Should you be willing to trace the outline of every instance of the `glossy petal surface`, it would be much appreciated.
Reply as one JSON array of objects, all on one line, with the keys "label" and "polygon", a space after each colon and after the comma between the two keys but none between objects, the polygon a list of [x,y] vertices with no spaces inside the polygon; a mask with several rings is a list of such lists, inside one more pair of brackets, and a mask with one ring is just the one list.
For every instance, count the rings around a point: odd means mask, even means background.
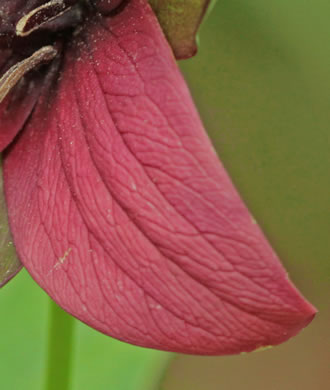
[{"label": "glossy petal surface", "polygon": [[107,334],[138,345],[181,352],[205,354],[230,354],[279,343],[294,335],[312,320],[315,310],[299,293],[288,279],[283,268],[238,195],[214,152],[193,105],[188,91],[154,15],[144,0],[132,0],[122,12],[111,18],[93,21],[68,50],[55,93],[40,100],[26,127],[5,158],[5,182],[11,227],[20,258],[36,281],[65,309],[86,323]]}]

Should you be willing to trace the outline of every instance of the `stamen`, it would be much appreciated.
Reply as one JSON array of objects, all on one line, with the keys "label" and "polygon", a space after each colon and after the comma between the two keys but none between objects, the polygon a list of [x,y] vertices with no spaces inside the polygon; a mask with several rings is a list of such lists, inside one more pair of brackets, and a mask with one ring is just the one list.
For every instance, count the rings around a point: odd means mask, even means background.
[{"label": "stamen", "polygon": [[16,35],[23,37],[28,35],[39,28],[46,23],[51,21],[60,16],[72,8],[65,4],[69,1],[61,0],[52,0],[47,3],[40,6],[34,9],[20,19],[16,25]]},{"label": "stamen", "polygon": [[25,75],[27,73],[39,65],[50,61],[54,59],[58,52],[53,46],[44,46],[26,59],[16,64],[9,69],[0,79],[0,104],[8,94],[15,86]]}]

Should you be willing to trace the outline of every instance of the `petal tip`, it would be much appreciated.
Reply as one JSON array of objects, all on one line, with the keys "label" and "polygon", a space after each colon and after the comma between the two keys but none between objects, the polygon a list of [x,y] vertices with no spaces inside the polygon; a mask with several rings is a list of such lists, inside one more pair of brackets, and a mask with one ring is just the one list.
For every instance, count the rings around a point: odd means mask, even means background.
[{"label": "petal tip", "polygon": [[305,302],[304,309],[296,317],[296,321],[292,321],[292,323],[284,329],[282,336],[272,345],[277,345],[282,343],[297,335],[299,333],[311,323],[318,312],[318,311],[313,305],[306,301]]}]

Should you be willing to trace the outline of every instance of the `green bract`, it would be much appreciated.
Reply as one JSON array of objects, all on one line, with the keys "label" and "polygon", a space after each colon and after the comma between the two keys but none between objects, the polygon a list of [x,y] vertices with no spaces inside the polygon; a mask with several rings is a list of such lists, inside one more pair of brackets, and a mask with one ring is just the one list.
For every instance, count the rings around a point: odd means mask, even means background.
[{"label": "green bract", "polygon": [[160,23],[177,59],[184,59],[195,55],[197,50],[196,37],[197,32],[202,20],[205,15],[208,8],[216,0],[149,0],[150,3],[157,16]]},{"label": "green bract", "polygon": [[2,171],[1,162],[0,164],[0,287],[4,284],[13,276],[18,272],[21,267],[21,265],[16,255],[11,236],[8,224],[6,208],[3,189],[3,183],[1,169]]}]

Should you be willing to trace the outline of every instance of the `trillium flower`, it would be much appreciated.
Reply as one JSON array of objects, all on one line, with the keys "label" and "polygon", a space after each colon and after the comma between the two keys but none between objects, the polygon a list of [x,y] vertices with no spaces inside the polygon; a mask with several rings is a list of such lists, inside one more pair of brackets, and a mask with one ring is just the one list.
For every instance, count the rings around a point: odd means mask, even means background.
[{"label": "trillium flower", "polygon": [[187,88],[156,18],[146,0],[111,1],[43,0],[5,0],[0,4],[1,74],[0,139],[3,156],[4,185],[10,226],[18,256],[36,282],[65,310],[92,327],[110,336],[141,346],[187,353],[218,355],[250,351],[262,346],[276,345],[295,335],[313,319],[316,310],[302,296],[288,279],[286,272],[237,193],[206,135]]}]

